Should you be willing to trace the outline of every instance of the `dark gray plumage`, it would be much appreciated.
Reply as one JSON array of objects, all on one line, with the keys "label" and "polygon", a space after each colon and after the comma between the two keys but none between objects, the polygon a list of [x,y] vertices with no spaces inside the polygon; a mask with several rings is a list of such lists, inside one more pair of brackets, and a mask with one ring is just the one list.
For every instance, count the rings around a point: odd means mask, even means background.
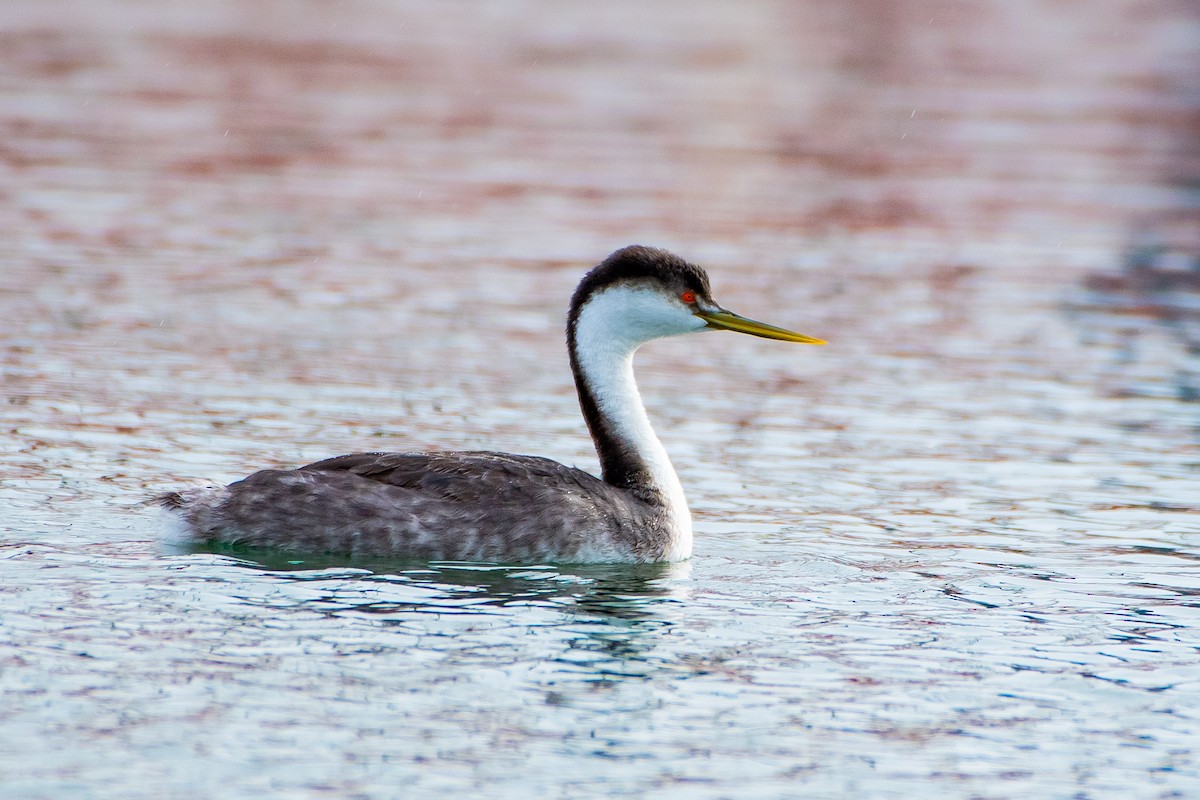
[{"label": "dark gray plumage", "polygon": [[632,372],[632,355],[646,340],[719,327],[771,338],[808,343],[817,340],[737,316],[713,303],[704,270],[664,250],[635,246],[620,249],[584,277],[572,298],[566,335],[580,404],[601,461],[603,479],[544,458],[489,452],[367,453],[336,457],[291,470],[263,470],[233,484],[172,492],[156,498],[159,504],[179,514],[188,541],[212,541],[302,552],[441,560],[528,562],[647,562],[688,558],[692,548],[691,518],[678,479],[643,410]]},{"label": "dark gray plumage", "polygon": [[[368,453],[339,456],[292,470],[263,470],[227,487],[213,487],[163,496],[167,505],[185,508],[191,526],[220,541],[255,547],[277,547],[302,552],[465,561],[506,561],[520,552],[522,561],[592,562],[597,561],[659,561],[668,522],[662,505],[642,502],[586,472],[540,457],[477,451],[420,453]],[[289,509],[286,526],[281,528],[280,508]]]}]

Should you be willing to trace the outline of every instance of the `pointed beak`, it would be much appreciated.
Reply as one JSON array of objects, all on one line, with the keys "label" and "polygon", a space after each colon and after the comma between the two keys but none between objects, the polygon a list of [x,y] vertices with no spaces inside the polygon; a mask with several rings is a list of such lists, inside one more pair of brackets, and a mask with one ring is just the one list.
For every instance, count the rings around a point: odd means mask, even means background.
[{"label": "pointed beak", "polygon": [[827,343],[823,340],[746,318],[724,309],[717,309],[712,311],[698,310],[694,312],[696,316],[706,321],[709,327],[713,328],[733,331],[770,339],[801,343],[822,345]]}]

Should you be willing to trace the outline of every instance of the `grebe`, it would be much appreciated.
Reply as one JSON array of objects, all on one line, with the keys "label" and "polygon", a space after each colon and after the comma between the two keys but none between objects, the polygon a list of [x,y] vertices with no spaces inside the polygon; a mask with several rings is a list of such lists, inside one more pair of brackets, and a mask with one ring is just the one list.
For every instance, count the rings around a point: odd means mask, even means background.
[{"label": "grebe", "polygon": [[824,344],[822,340],[741,317],[715,304],[704,270],[663,249],[631,245],[615,252],[585,275],[571,299],[567,328],[569,355],[581,409],[599,456],[602,479],[545,458],[494,452],[364,453],[334,457],[291,470],[264,470],[225,487],[211,486],[163,494],[156,501],[182,518],[185,540],[354,556],[520,563],[628,563],[684,560],[692,555],[692,525],[682,486],[645,413],[634,377],[632,358],[638,347],[653,339],[718,328],[789,342]]}]

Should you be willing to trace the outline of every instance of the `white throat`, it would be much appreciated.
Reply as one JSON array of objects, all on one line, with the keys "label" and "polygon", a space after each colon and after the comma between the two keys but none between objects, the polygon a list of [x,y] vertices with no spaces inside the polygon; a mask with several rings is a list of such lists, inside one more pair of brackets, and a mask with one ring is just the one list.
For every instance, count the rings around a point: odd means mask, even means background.
[{"label": "white throat", "polygon": [[675,561],[688,558],[692,550],[691,516],[682,487],[665,449],[655,434],[644,409],[633,371],[633,355],[642,344],[653,339],[696,331],[704,328],[706,324],[681,303],[673,304],[659,292],[644,287],[619,286],[603,290],[587,301],[579,311],[575,331],[576,359],[608,431],[638,455],[648,469],[650,480],[665,498],[674,529],[665,559]]}]

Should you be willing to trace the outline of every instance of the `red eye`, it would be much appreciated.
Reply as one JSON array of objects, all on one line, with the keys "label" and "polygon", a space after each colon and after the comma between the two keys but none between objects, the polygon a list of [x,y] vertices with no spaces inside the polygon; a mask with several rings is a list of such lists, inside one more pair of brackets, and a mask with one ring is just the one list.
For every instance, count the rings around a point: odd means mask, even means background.
[{"label": "red eye", "polygon": [[696,302],[697,297],[695,293],[689,290],[683,292],[680,296],[683,302],[689,304]]}]

